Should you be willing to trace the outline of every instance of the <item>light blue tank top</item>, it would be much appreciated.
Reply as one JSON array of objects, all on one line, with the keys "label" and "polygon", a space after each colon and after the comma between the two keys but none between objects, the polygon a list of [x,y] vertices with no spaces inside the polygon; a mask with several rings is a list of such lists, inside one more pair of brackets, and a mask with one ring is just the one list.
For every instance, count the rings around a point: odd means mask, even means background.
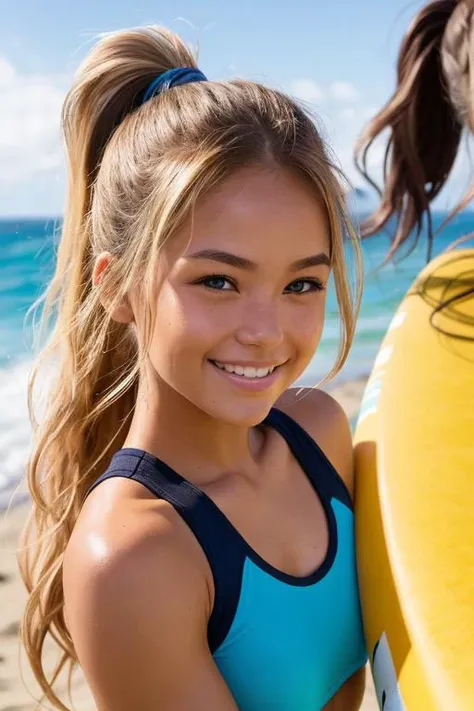
[{"label": "light blue tank top", "polygon": [[267,563],[249,546],[223,513],[207,495],[154,456],[139,449],[125,448],[115,454],[108,469],[89,490],[108,478],[121,475],[139,481],[157,496],[170,502],[189,525],[208,558],[214,578],[215,601],[208,627],[209,647],[216,663],[234,698],[240,711],[320,711],[350,676],[367,663],[367,656],[362,624],[356,573],[353,512],[350,497],[345,484],[313,439],[293,419],[273,408],[264,424],[274,428],[282,435],[312,484],[325,510],[329,534],[329,543],[325,560],[316,571],[305,577],[296,577],[283,573]]}]

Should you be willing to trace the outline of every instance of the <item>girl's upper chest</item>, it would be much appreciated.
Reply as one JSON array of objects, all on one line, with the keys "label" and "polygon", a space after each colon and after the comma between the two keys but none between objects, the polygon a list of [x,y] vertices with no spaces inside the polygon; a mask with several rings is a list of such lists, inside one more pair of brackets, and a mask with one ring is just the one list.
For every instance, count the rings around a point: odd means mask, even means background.
[{"label": "girl's upper chest", "polygon": [[224,477],[206,489],[205,493],[218,507],[246,542],[262,558],[272,566],[290,575],[303,577],[314,571],[323,561],[327,552],[329,536],[326,511],[319,495],[309,477],[302,469],[286,447],[279,446],[278,440],[274,451],[262,464],[257,477],[250,479],[237,474]]}]

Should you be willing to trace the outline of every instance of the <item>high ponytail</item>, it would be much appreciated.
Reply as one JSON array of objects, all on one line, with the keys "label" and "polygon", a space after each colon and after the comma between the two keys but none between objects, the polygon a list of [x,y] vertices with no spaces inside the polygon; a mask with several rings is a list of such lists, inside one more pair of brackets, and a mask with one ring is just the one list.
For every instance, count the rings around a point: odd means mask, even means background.
[{"label": "high ponytail", "polygon": [[[59,709],[68,709],[51,689],[63,667],[69,663],[69,684],[76,656],[64,619],[62,581],[62,557],[80,510],[83,495],[91,483],[106,467],[113,453],[123,442],[135,403],[139,363],[137,344],[129,326],[114,322],[101,304],[99,292],[92,287],[92,268],[100,243],[93,249],[91,208],[94,185],[106,147],[114,131],[136,107],[145,88],[161,73],[173,67],[196,65],[193,56],[178,38],[165,30],[147,28],[106,35],[79,69],[63,106],[62,119],[69,169],[68,195],[54,277],[42,299],[43,304],[40,337],[47,331],[52,318],[56,317],[55,324],[31,374],[28,391],[29,410],[34,432],[34,449],[27,465],[28,486],[33,500],[33,508],[23,532],[18,558],[21,573],[29,594],[21,626],[21,638],[31,666],[45,696]],[[33,402],[35,386],[40,385],[44,367],[54,374],[48,394],[46,416],[38,426]],[[44,643],[49,632],[63,651],[51,679],[47,679],[42,662]]]},{"label": "high ponytail", "polygon": [[[34,371],[30,387],[30,408],[35,434],[35,447],[28,466],[28,481],[33,500],[33,513],[26,528],[20,558],[22,574],[30,594],[20,632],[33,670],[46,696],[58,709],[68,710],[52,689],[58,673],[65,665],[72,671],[78,660],[65,623],[62,578],[63,556],[87,491],[126,439],[154,325],[157,283],[161,248],[191,214],[197,202],[237,170],[258,165],[297,174],[324,207],[329,225],[331,257],[341,321],[341,342],[331,377],[342,368],[351,346],[361,295],[362,272],[359,242],[346,213],[345,197],[340,178],[312,119],[289,97],[251,81],[198,81],[168,88],[143,101],[164,72],[180,67],[197,68],[193,57],[178,37],[160,28],[151,27],[111,34],[100,41],[81,68],[64,105],[63,122],[69,161],[69,195],[54,279],[46,294],[45,314],[54,316],[55,324],[39,365],[52,363],[53,380],[41,425],[34,422],[33,389],[39,378]],[[46,635],[51,635],[62,651],[56,671],[48,678],[41,661]],[[133,324],[119,323],[111,317],[126,300],[139,306],[139,316]],[[356,281],[352,292],[345,262],[345,235],[355,253]],[[91,285],[96,257],[105,251],[111,255],[98,285]]]},{"label": "high ponytail", "polygon": [[[428,259],[431,258],[433,234],[430,205],[446,183],[457,155],[464,123],[472,113],[471,109],[473,98],[469,77],[474,77],[470,67],[468,50],[474,39],[471,30],[472,1],[468,0],[434,0],[415,17],[402,43],[397,64],[397,87],[391,98],[368,125],[359,138],[355,146],[356,165],[362,174],[380,195],[380,205],[362,226],[362,236],[369,236],[381,230],[394,217],[395,225],[391,247],[387,259],[393,255],[415,229],[414,248],[423,229],[423,217],[427,217],[428,237]],[[368,154],[374,141],[386,129],[390,130],[383,166],[383,190],[379,189],[369,174],[367,164]]]}]

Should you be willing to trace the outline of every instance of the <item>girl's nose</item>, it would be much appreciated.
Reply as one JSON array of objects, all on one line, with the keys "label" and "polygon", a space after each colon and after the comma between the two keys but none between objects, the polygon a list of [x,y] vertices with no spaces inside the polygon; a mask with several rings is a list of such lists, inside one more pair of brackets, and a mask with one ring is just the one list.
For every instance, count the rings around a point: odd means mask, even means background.
[{"label": "girl's nose", "polygon": [[283,333],[280,316],[277,307],[274,303],[262,304],[258,304],[253,303],[246,308],[243,314],[242,321],[236,335],[238,341],[243,345],[265,347],[266,349],[275,348],[280,345],[283,339]]}]

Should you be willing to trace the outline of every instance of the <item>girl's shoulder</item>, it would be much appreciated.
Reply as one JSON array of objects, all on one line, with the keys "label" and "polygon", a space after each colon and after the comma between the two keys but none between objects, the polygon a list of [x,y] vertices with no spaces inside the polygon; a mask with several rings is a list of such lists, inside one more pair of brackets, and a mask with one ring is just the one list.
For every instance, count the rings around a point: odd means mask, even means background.
[{"label": "girl's shoulder", "polygon": [[105,599],[115,590],[127,596],[139,606],[147,597],[151,586],[159,598],[160,592],[165,600],[171,591],[181,591],[182,600],[175,600],[176,604],[190,604],[185,592],[193,590],[193,604],[199,599],[202,607],[210,607],[211,602],[208,598],[208,566],[204,554],[182,519],[170,504],[151,495],[137,482],[118,477],[103,481],[86,499],[65,551],[63,563],[63,581],[66,616],[77,634],[82,627],[81,620],[95,605],[106,604]]},{"label": "girl's shoulder", "polygon": [[317,443],[343,480],[352,496],[354,485],[354,471],[352,435],[348,418],[343,408],[338,401],[325,391],[317,388],[299,388],[295,387],[287,389],[275,404],[275,407],[283,411],[299,424]]},{"label": "girl's shoulder", "polygon": [[196,698],[203,709],[207,698],[216,698],[216,708],[228,711],[237,710],[217,674],[207,647],[207,625],[211,604],[203,551],[167,502],[147,498],[138,488],[140,484],[124,479],[108,479],[93,491],[86,501],[64,557],[63,576],[66,621],[78,657],[94,695],[108,708],[190,708]]}]

